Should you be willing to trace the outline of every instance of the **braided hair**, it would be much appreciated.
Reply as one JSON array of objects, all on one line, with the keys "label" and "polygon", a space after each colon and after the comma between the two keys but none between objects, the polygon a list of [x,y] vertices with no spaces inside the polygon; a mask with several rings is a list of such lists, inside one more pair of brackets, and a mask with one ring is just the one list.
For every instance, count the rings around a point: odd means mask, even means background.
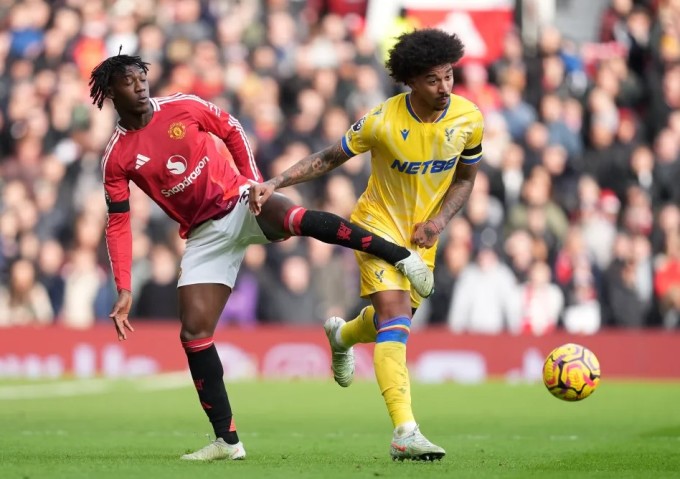
[{"label": "braided hair", "polygon": [[89,80],[90,94],[93,103],[100,109],[101,109],[113,76],[123,76],[128,66],[136,66],[147,74],[149,63],[143,62],[140,56],[122,55],[120,54],[110,57],[102,62],[93,69]]}]

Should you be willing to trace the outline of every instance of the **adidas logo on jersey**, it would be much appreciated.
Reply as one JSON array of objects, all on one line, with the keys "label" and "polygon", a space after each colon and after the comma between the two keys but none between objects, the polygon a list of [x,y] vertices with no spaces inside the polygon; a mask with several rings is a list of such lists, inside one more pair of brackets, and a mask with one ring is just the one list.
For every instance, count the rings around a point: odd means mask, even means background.
[{"label": "adidas logo on jersey", "polygon": [[141,154],[137,154],[136,158],[136,162],[135,169],[139,169],[143,166],[149,161],[150,161],[150,158],[146,156]]}]

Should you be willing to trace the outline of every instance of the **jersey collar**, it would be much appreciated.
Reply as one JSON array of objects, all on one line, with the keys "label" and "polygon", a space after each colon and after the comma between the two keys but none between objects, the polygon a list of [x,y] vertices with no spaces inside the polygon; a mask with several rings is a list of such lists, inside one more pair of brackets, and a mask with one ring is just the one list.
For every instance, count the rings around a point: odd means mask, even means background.
[{"label": "jersey collar", "polygon": [[[153,115],[151,121],[144,127],[139,130],[131,130],[134,131],[138,131],[142,130],[148,126],[156,117],[156,112],[160,111],[160,106],[155,98],[149,98],[150,102],[152,106]],[[123,134],[125,134],[129,131],[121,125],[119,120],[117,120],[115,128]]]},{"label": "jersey collar", "polygon": [[[406,108],[409,113],[418,123],[424,123],[418,116],[413,109],[410,99],[410,93],[405,95]],[[445,117],[447,113],[451,103],[450,99],[446,107],[433,123],[437,123]]]}]

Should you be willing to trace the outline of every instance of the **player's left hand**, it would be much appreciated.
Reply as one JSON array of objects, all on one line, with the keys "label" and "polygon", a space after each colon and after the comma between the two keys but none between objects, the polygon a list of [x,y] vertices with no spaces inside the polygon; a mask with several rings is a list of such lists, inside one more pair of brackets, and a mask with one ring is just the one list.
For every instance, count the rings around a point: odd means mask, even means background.
[{"label": "player's left hand", "polygon": [[271,197],[275,190],[275,187],[271,180],[266,182],[252,184],[249,189],[249,207],[252,213],[256,215],[260,214],[262,205]]},{"label": "player's left hand", "polygon": [[428,220],[428,221],[415,224],[411,238],[412,243],[419,247],[428,249],[434,246],[438,238],[441,231],[432,220]]},{"label": "player's left hand", "polygon": [[123,289],[119,293],[118,298],[109,316],[113,320],[117,333],[119,341],[127,340],[126,330],[133,332],[134,329],[129,322],[128,317],[132,302],[131,292]]}]

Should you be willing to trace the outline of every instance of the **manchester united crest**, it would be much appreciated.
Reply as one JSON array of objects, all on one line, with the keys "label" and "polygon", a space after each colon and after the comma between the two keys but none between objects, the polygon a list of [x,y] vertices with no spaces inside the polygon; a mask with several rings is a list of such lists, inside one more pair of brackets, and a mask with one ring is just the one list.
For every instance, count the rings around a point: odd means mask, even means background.
[{"label": "manchester united crest", "polygon": [[180,122],[175,122],[170,125],[168,132],[170,138],[175,140],[179,140],[184,138],[186,132],[186,128],[184,124]]}]

